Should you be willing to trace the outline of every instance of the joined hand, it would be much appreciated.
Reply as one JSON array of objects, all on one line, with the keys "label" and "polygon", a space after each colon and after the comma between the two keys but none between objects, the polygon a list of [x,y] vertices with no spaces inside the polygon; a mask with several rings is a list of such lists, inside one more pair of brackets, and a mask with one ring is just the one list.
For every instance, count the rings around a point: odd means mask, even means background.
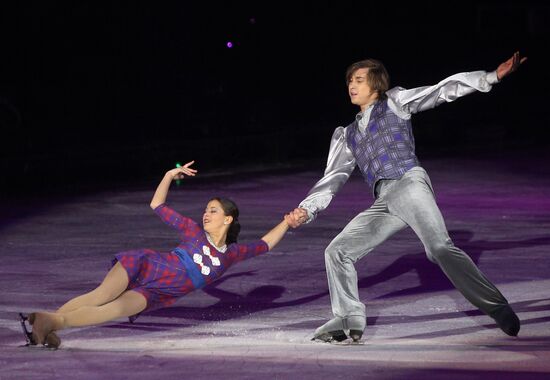
[{"label": "joined hand", "polygon": [[293,211],[288,214],[285,215],[285,220],[290,227],[295,228],[299,227],[301,225],[307,221],[308,217],[308,215],[306,210],[302,208],[295,208]]}]

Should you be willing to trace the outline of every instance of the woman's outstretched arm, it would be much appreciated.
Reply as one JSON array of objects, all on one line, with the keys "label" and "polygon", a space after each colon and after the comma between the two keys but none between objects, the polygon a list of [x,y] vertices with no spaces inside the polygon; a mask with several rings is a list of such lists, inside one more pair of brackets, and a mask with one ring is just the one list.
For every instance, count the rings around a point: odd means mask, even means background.
[{"label": "woman's outstretched arm", "polygon": [[159,184],[150,203],[150,207],[154,210],[160,205],[166,202],[167,194],[169,190],[171,183],[174,179],[182,179],[186,176],[195,176],[197,170],[190,168],[190,166],[195,162],[193,161],[187,163],[181,167],[175,168],[167,171],[165,175]]},{"label": "woman's outstretched arm", "polygon": [[270,250],[278,244],[288,229],[293,223],[293,214],[287,214],[282,222],[281,222],[261,238],[268,245]]}]

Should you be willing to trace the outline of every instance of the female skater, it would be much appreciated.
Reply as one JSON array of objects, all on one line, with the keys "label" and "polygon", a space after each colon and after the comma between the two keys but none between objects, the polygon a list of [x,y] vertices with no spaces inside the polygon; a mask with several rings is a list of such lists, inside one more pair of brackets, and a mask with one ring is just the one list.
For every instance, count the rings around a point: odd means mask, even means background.
[{"label": "female skater", "polygon": [[[197,171],[190,167],[195,161],[191,161],[183,166],[168,171],[158,186],[150,205],[165,223],[179,231],[180,243],[172,252],[163,253],[145,249],[122,252],[116,255],[112,267],[101,284],[94,290],[71,300],[54,312],[34,312],[27,317],[21,314],[21,322],[26,334],[28,343],[32,345],[41,344],[56,349],[61,343],[55,331],[67,328],[100,324],[117,318],[135,316],[144,311],[170,306],[179,298],[194,290],[209,284],[222,275],[232,264],[264,253],[271,249],[281,240],[292,221],[290,215],[285,215],[284,220],[259,240],[246,244],[237,243],[240,226],[238,220],[239,212],[236,205],[230,200],[222,198],[212,198],[207,205],[202,220],[203,224],[202,228],[194,221],[181,215],[167,206],[165,202],[170,185],[173,180],[195,175]],[[27,332],[25,324],[27,318],[32,326],[32,332]]]}]

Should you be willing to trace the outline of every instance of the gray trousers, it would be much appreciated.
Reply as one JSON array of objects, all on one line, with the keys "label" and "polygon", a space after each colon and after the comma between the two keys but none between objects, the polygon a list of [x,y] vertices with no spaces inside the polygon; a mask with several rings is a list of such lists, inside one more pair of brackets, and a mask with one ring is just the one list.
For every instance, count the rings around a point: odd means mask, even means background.
[{"label": "gray trousers", "polygon": [[329,245],[325,252],[325,260],[333,313],[335,317],[346,318],[354,316],[366,317],[365,305],[359,300],[357,278],[354,263],[396,232],[410,226],[423,243],[429,260],[439,265],[449,279],[468,301],[485,313],[489,315],[508,302],[495,286],[485,277],[469,257],[461,250],[455,247],[449,236],[441,213],[435,201],[433,190],[427,173],[422,167],[416,167],[409,170],[400,180],[384,180],[377,186],[378,192],[376,200],[370,208],[357,215]]}]

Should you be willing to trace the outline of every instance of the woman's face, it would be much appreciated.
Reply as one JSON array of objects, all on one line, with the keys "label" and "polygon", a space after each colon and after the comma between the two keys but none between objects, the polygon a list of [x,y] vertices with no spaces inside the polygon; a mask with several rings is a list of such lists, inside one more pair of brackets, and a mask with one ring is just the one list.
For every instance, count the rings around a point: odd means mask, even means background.
[{"label": "woman's face", "polygon": [[208,232],[218,231],[222,229],[230,224],[232,220],[232,216],[226,216],[220,202],[216,200],[211,200],[207,205],[205,211],[203,215],[203,226],[205,231]]}]

